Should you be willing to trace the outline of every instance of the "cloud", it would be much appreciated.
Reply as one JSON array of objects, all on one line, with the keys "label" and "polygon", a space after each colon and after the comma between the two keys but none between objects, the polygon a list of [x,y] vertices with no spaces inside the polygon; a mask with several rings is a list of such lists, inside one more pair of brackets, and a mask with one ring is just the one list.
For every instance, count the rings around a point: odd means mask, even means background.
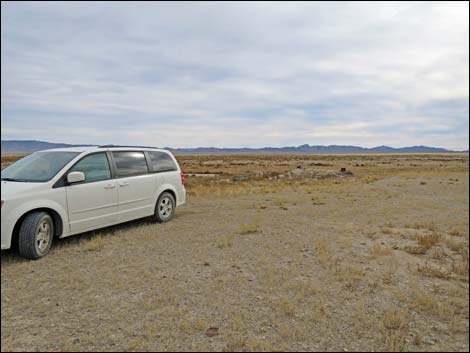
[{"label": "cloud", "polygon": [[1,92],[2,138],[26,138],[79,143],[146,143],[162,146],[248,146],[253,147],[310,144],[409,145],[428,144],[460,149],[468,148],[469,64],[469,12],[468,3],[227,3],[49,3],[43,4],[2,2]]}]

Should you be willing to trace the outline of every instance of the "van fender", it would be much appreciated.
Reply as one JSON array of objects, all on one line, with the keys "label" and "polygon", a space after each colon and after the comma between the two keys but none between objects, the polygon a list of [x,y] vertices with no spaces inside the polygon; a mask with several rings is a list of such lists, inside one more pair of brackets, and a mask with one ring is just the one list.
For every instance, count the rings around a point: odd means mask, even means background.
[{"label": "van fender", "polygon": [[12,212],[11,220],[16,224],[24,215],[32,211],[36,210],[40,210],[49,209],[55,212],[59,216],[62,223],[62,233],[58,236],[62,236],[70,232],[69,226],[69,222],[67,209],[58,203],[51,200],[44,199],[40,199],[24,203],[23,203]]},{"label": "van fender", "polygon": [[164,183],[158,187],[153,200],[153,202],[155,206],[159,197],[163,192],[168,191],[172,193],[175,199],[177,205],[178,203],[178,193],[176,189],[173,185],[168,183]]}]

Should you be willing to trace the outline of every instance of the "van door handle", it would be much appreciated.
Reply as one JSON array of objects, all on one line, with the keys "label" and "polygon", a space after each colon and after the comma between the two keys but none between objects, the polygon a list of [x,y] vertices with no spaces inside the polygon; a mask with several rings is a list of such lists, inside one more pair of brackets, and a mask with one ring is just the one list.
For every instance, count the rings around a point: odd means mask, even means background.
[{"label": "van door handle", "polygon": [[110,184],[103,187],[106,189],[114,189],[116,187],[115,184]]},{"label": "van door handle", "polygon": [[127,182],[123,182],[118,184],[120,185],[118,186],[122,187],[129,186],[129,183]]}]

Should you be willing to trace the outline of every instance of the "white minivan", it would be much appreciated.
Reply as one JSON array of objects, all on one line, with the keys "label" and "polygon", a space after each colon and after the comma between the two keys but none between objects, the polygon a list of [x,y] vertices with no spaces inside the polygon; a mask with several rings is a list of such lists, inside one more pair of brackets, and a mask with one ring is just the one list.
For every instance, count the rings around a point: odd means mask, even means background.
[{"label": "white minivan", "polygon": [[184,184],[184,175],[173,155],[169,151],[153,148],[125,146],[97,146],[95,147],[78,147],[46,150],[33,153],[15,162],[1,171],[1,250],[8,249],[17,244],[21,256],[30,259],[39,259],[48,253],[54,237],[61,238],[136,219],[151,216],[158,222],[167,222],[173,218],[176,207],[185,203],[186,195]]}]

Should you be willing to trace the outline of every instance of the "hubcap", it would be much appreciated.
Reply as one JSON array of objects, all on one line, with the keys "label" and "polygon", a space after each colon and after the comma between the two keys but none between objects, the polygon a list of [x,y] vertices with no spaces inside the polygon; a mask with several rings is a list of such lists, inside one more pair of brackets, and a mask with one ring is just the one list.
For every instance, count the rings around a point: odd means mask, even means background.
[{"label": "hubcap", "polygon": [[161,199],[158,209],[159,214],[161,218],[165,219],[170,217],[172,213],[173,207],[173,205],[171,200],[169,197],[165,197]]},{"label": "hubcap", "polygon": [[37,230],[36,237],[36,243],[37,247],[40,252],[44,252],[47,248],[50,242],[52,233],[51,230],[51,226],[48,220],[43,220],[39,225]]}]

